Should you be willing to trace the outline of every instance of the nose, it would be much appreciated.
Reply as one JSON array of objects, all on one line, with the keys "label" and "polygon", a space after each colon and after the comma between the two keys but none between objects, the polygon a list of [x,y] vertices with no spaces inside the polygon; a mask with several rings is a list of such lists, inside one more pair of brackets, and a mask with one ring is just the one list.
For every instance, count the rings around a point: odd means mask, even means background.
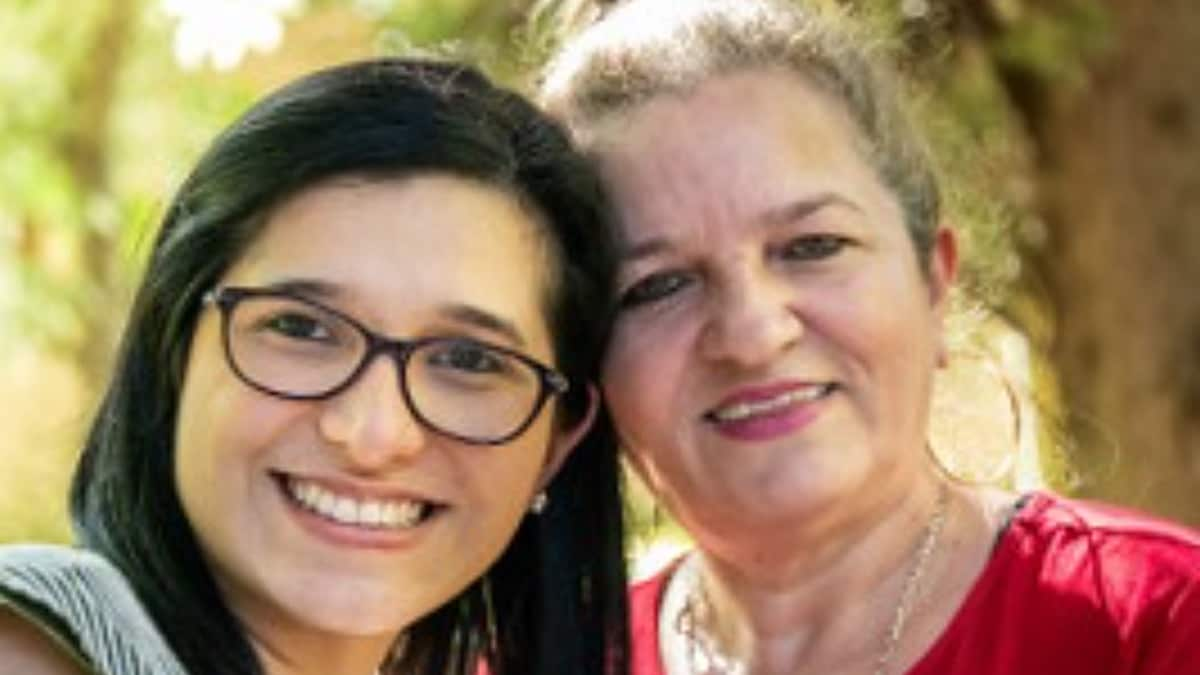
[{"label": "nose", "polygon": [[354,468],[366,471],[383,468],[391,463],[413,457],[422,451],[427,441],[426,431],[414,415],[401,390],[399,364],[386,355],[374,359],[353,383],[345,390],[323,402],[319,425],[322,436],[340,450],[347,462]]},{"label": "nose", "polygon": [[804,325],[793,306],[793,290],[784,281],[769,278],[768,271],[742,273],[720,287],[712,300],[707,321],[701,336],[701,353],[707,359],[749,368],[765,365],[800,340],[804,333]]}]

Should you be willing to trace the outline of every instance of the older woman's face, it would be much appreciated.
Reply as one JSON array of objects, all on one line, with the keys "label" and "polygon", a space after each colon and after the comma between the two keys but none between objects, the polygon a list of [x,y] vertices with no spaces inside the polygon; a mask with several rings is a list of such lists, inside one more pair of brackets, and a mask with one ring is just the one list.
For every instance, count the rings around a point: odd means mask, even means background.
[{"label": "older woman's face", "polygon": [[840,106],[794,76],[758,71],[713,79],[684,97],[661,96],[613,121],[598,138],[604,173],[613,190],[624,247],[619,286],[621,307],[603,376],[603,389],[634,463],[668,505],[697,536],[715,541],[755,530],[750,525],[793,524],[814,506],[851,496],[872,499],[903,488],[921,460],[932,374],[941,354],[941,317],[955,266],[953,237],[940,231],[929,271],[920,269],[897,202],[863,158],[856,132]]},{"label": "older woman's face", "polygon": [[[232,372],[223,350],[221,313],[211,306],[202,313],[192,344],[178,418],[176,476],[181,502],[228,602],[253,635],[275,653],[297,654],[302,641],[318,634],[390,639],[396,631],[451,599],[497,559],[522,518],[538,485],[576,437],[554,431],[548,405],[522,435],[501,445],[471,445],[446,437],[419,423],[401,393],[399,373],[391,357],[376,358],[347,390],[323,400],[286,400],[254,390]],[[552,365],[552,342],[543,313],[546,259],[535,222],[515,198],[502,191],[452,177],[430,176],[396,180],[338,180],[311,187],[274,211],[259,238],[221,281],[221,285],[285,289],[354,318],[376,332],[400,338],[450,337],[499,345]],[[257,372],[296,388],[322,370],[326,354],[350,342],[350,332],[307,305],[269,303],[231,323],[246,341],[247,363],[261,350],[296,366]],[[523,378],[466,343],[409,358],[435,382],[468,395]],[[488,413],[480,407],[458,411],[469,422]]]}]

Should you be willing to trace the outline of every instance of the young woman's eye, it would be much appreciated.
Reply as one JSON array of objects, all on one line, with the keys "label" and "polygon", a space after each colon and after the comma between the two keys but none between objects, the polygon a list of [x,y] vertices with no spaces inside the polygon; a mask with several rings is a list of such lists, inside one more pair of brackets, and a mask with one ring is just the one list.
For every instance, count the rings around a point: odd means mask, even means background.
[{"label": "young woman's eye", "polygon": [[662,272],[649,275],[635,283],[622,293],[619,299],[619,305],[623,308],[634,307],[663,299],[677,292],[691,283],[690,275],[680,272]]},{"label": "young woman's eye", "polygon": [[789,241],[781,247],[779,255],[783,258],[789,260],[820,260],[834,256],[850,244],[850,240],[844,237],[829,234],[804,235]]},{"label": "young woman's eye", "polygon": [[260,329],[268,331],[290,339],[315,342],[329,342],[334,340],[334,332],[318,317],[296,312],[289,312],[276,314],[265,318],[260,324]]},{"label": "young woman's eye", "polygon": [[509,357],[503,353],[479,344],[467,341],[456,341],[442,345],[428,356],[428,364],[466,374],[501,374],[512,370]]}]

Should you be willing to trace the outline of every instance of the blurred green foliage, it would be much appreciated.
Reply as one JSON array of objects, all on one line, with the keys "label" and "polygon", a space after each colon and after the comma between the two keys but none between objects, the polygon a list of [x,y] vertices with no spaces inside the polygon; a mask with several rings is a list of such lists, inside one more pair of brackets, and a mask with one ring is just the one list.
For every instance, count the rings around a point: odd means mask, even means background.
[{"label": "blurred green foliage", "polygon": [[[0,540],[67,538],[63,503],[69,472],[84,424],[108,369],[120,322],[165,201],[212,136],[261,93],[314,68],[370,54],[423,52],[469,59],[503,80],[521,87],[569,29],[597,11],[589,0],[308,0],[284,17],[284,41],[272,52],[249,52],[233,70],[182,67],[173,52],[180,25],[159,0],[98,0],[80,3],[0,0],[0,271],[0,412],[14,429],[0,444]],[[1062,0],[1051,9],[1032,9],[1018,1],[990,3],[1024,9],[999,18],[1012,24],[1002,40],[984,45],[957,40],[958,20],[949,3],[842,3],[855,6],[901,46],[910,69],[930,86],[915,97],[943,152],[943,173],[951,180],[950,205],[965,230],[969,257],[968,296],[981,307],[1000,307],[1020,264],[1010,238],[1023,223],[1011,205],[1020,205],[1024,178],[1019,133],[992,68],[994,58],[1018,61],[1049,77],[1074,77],[1089,50],[1103,48],[1104,16],[1085,0]],[[681,537],[642,494],[631,507],[637,532]],[[980,199],[989,189],[1009,199]]]},{"label": "blurred green foliage", "polygon": [[184,21],[161,0],[101,0],[83,3],[0,0],[0,219],[0,413],[9,432],[0,442],[0,542],[22,539],[65,540],[68,536],[64,507],[67,482],[88,416],[106,378],[124,312],[167,199],[214,134],[262,93],[315,68],[374,54],[417,53],[462,58],[479,64],[500,79],[517,84],[552,47],[551,32],[564,25],[560,18],[585,6],[583,0],[299,0],[280,16],[285,38],[274,50],[248,50],[233,69],[219,70],[210,59],[198,67],[185,67],[175,52]]},{"label": "blurred green foliage", "polygon": [[438,42],[472,28],[483,2],[309,2],[286,18],[285,42],[271,53],[249,53],[235,70],[219,71],[209,66],[189,70],[180,66],[172,51],[179,25],[158,0],[111,0],[77,3],[4,0],[0,12],[0,208],[0,410],[9,431],[0,444],[0,540],[66,538],[65,488],[85,421],[108,370],[122,316],[167,197],[214,134],[262,92],[313,68],[376,52],[402,32],[414,42]]},{"label": "blurred green foliage", "polygon": [[994,46],[995,56],[1006,65],[1024,70],[1044,80],[1063,86],[1080,87],[1086,84],[1091,62],[1098,56],[1113,48],[1114,28],[1111,24],[1111,16],[1103,5],[1092,0],[1061,0],[997,17],[1007,25]]}]

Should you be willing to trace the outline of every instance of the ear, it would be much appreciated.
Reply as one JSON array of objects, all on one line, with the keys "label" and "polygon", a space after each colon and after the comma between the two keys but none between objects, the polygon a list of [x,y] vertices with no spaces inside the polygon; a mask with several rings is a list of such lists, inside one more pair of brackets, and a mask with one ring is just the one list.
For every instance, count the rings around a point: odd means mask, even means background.
[{"label": "ear", "polygon": [[587,400],[587,407],[583,414],[568,427],[555,429],[551,445],[536,486],[535,491],[539,491],[546,488],[560,469],[572,450],[576,447],[590,429],[595,421],[600,402],[599,392],[593,384],[588,383],[586,388]]},{"label": "ear", "polygon": [[931,304],[937,324],[936,328],[938,340],[936,362],[939,367],[945,367],[948,362],[944,323],[946,314],[949,310],[951,291],[957,278],[959,261],[957,237],[953,229],[944,225],[938,227],[928,261],[929,268],[926,274]]}]

